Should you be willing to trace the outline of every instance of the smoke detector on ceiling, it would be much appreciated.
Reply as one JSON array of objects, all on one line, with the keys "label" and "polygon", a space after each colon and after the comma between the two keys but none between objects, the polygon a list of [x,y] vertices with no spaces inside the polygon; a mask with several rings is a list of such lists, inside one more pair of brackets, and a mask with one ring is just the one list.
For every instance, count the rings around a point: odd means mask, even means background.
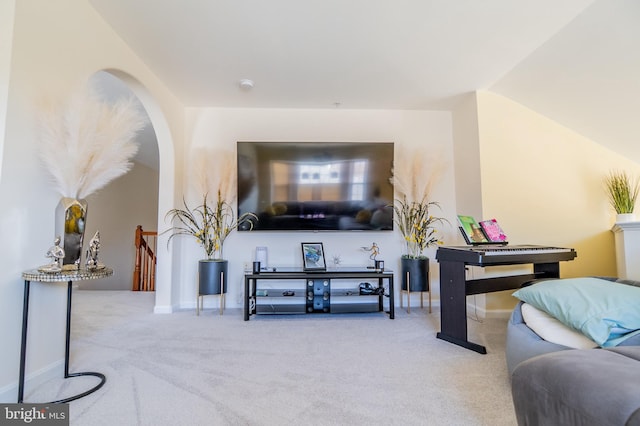
[{"label": "smoke detector on ceiling", "polygon": [[241,79],[239,83],[240,88],[244,90],[249,90],[253,88],[254,87],[254,83],[252,80],[248,79]]}]

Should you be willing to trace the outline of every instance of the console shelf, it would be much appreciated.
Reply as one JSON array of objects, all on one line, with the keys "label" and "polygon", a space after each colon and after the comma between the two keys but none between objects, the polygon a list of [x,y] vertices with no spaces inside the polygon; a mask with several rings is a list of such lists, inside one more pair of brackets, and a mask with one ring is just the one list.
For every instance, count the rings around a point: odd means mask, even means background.
[{"label": "console shelf", "polygon": [[[388,310],[389,318],[394,320],[394,295],[392,271],[383,271],[343,268],[327,271],[305,271],[294,268],[275,268],[271,270],[245,274],[244,309],[244,320],[248,321],[253,314],[287,314],[369,312],[384,311],[384,298],[389,297]],[[376,280],[379,294],[361,294],[359,287],[339,285],[343,280]],[[298,280],[290,286],[283,285],[284,282],[289,282]],[[387,285],[386,293],[384,285],[386,279]]]}]

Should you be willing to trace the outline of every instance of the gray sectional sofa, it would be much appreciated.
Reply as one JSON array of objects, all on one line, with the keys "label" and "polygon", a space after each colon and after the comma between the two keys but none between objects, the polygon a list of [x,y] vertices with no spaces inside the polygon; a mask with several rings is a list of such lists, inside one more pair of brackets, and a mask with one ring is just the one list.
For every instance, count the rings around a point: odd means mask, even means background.
[{"label": "gray sectional sofa", "polygon": [[[584,331],[596,340],[599,346],[593,349],[574,349],[559,342],[553,343],[542,338],[528,326],[523,318],[521,301],[514,310],[508,325],[506,349],[507,367],[511,375],[513,400],[519,425],[630,425],[640,426],[640,334],[631,331],[624,339],[615,339],[619,334],[599,338],[592,319],[585,317]],[[627,286],[640,287],[640,282],[605,278],[611,285],[611,296],[621,289],[625,292],[622,299],[600,300],[609,297],[609,293],[597,294],[597,302],[602,304],[601,322],[607,323],[616,322],[616,326],[636,327],[640,311],[640,292]],[[579,293],[565,305],[569,311],[589,297]],[[563,303],[554,301],[546,306],[550,314],[562,317],[564,312],[557,313]],[[575,321],[575,328],[582,327],[582,321]],[[528,302],[537,303],[535,297]]]},{"label": "gray sectional sofa", "polygon": [[585,425],[603,426],[610,425],[640,426],[640,346],[626,346],[606,349],[577,350],[561,351],[538,356],[523,362],[516,367],[512,375],[512,394],[518,425],[554,426]]}]

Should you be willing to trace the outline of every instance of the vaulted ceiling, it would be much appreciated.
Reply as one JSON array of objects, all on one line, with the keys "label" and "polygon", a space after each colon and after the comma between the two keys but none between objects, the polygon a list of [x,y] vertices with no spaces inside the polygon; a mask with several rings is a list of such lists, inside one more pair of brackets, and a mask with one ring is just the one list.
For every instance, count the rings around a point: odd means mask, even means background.
[{"label": "vaulted ceiling", "polygon": [[[542,0],[527,2],[508,0],[234,0],[192,0],[170,1],[142,0],[89,0],[100,15],[187,106],[411,109],[452,110],[462,95],[478,90],[489,90],[508,97],[640,163],[640,125],[636,117],[640,111],[640,2],[636,0]],[[240,79],[252,79],[256,85],[250,91],[239,88]]]}]

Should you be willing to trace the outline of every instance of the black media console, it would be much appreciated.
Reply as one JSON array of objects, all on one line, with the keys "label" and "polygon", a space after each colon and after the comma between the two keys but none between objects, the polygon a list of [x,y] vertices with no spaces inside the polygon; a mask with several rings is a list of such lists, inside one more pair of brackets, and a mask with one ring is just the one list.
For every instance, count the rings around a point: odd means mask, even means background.
[{"label": "black media console", "polygon": [[[266,271],[245,274],[244,285],[244,320],[248,321],[252,314],[289,314],[367,312],[384,311],[384,298],[388,296],[389,318],[394,320],[394,299],[393,272],[370,269],[341,268],[327,271],[304,271],[298,268],[271,268]],[[385,290],[384,283],[386,279],[388,285]]]}]

